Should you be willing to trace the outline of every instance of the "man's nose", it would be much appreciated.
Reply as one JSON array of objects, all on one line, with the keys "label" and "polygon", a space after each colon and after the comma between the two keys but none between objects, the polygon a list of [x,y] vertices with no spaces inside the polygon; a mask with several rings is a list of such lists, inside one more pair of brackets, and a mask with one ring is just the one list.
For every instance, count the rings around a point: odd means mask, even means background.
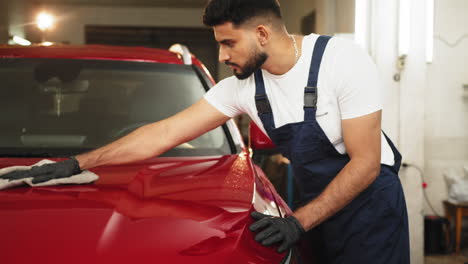
[{"label": "man's nose", "polygon": [[219,62],[223,63],[229,60],[230,59],[229,55],[222,46],[220,46],[219,51]]}]

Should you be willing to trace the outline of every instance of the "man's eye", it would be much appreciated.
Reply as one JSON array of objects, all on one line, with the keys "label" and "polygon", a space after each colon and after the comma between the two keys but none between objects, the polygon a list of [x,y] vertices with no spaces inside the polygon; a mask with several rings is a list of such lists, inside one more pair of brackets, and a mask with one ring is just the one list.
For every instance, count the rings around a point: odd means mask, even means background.
[{"label": "man's eye", "polygon": [[223,47],[223,46],[226,47],[231,48],[235,45],[234,44],[233,42],[224,41],[219,43],[218,44],[218,48]]}]

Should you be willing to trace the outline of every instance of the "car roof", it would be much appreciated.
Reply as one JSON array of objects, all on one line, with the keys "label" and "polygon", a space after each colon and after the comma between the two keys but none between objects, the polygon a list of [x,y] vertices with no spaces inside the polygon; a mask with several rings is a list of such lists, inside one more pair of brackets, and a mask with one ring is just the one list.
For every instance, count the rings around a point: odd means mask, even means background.
[{"label": "car roof", "polygon": [[[176,64],[184,64],[181,55],[167,50],[142,47],[128,47],[104,45],[59,45],[61,44],[48,46],[42,45],[23,46],[15,45],[0,45],[0,58],[58,58],[81,59],[95,59],[114,60],[137,61],[141,61]],[[191,57],[195,64],[201,63],[193,56]]]}]

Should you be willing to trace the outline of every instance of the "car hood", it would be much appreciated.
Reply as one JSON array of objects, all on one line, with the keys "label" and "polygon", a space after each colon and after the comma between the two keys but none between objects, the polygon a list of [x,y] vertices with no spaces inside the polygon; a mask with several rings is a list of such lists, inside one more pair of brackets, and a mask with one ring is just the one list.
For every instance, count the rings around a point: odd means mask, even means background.
[{"label": "car hood", "polygon": [[[43,263],[157,263],[168,261],[172,263],[265,263],[274,259],[282,259],[280,255],[253,242],[253,235],[247,228],[252,221],[249,216],[254,192],[254,170],[246,155],[230,155],[220,157],[188,158],[157,158],[140,163],[96,168],[91,170],[101,177],[94,184],[42,187],[21,187],[0,191],[0,225],[2,229],[0,239],[0,250],[3,263],[29,263],[38,261]],[[32,165],[40,159],[19,159],[1,158],[0,168],[15,165]]]}]

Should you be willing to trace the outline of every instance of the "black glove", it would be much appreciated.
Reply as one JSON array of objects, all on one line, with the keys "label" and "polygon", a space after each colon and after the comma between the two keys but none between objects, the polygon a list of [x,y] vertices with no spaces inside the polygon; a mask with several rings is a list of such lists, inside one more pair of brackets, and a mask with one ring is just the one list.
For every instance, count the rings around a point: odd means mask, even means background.
[{"label": "black glove", "polygon": [[256,221],[250,225],[249,229],[254,232],[259,231],[255,237],[255,240],[265,246],[270,246],[274,244],[279,244],[278,252],[283,252],[288,249],[289,249],[300,239],[301,235],[305,233],[305,231],[302,226],[297,219],[293,216],[289,216],[285,218],[275,217],[267,215],[255,211],[250,214]]},{"label": "black glove", "polygon": [[45,164],[40,166],[34,166],[29,170],[24,170],[14,171],[1,176],[0,175],[0,179],[7,179],[11,181],[27,178],[33,178],[32,183],[35,184],[44,182],[48,181],[52,179],[60,178],[64,178],[72,176],[81,173],[78,161],[74,157],[70,157],[72,158],[60,162],[54,163]]}]

